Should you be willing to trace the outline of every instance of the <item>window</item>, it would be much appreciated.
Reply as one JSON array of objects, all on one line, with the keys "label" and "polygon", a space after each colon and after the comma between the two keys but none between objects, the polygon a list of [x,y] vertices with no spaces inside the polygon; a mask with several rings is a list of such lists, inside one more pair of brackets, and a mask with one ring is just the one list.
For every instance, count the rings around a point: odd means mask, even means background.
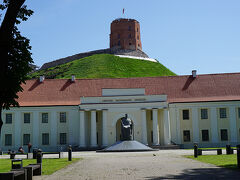
[{"label": "window", "polygon": [[129,25],[128,30],[131,31],[131,26],[130,27]]},{"label": "window", "polygon": [[66,123],[66,112],[60,112],[60,123]]},{"label": "window", "polygon": [[129,43],[129,45],[132,45],[132,43]]},{"label": "window", "polygon": [[137,31],[138,33],[138,29],[137,27]]},{"label": "window", "polygon": [[227,129],[221,129],[221,141],[227,141],[228,139],[228,134]]},{"label": "window", "polygon": [[190,142],[190,131],[188,130],[184,130],[183,133],[183,138],[184,142]]},{"label": "window", "polygon": [[42,123],[48,123],[48,113],[42,113]]},{"label": "window", "polygon": [[151,141],[153,144],[153,131],[151,131]]},{"label": "window", "polygon": [[118,39],[120,39],[120,34],[118,34]]},{"label": "window", "polygon": [[12,115],[13,114],[10,113],[6,114],[6,124],[12,124]]},{"label": "window", "polygon": [[226,108],[220,108],[219,110],[220,114],[220,118],[227,118]]},{"label": "window", "polygon": [[189,120],[189,110],[183,110],[182,112],[183,120]]},{"label": "window", "polygon": [[24,123],[30,123],[30,113],[24,113]]},{"label": "window", "polygon": [[209,141],[209,131],[207,130],[202,130],[202,141]]},{"label": "window", "polygon": [[130,35],[129,33],[128,38],[131,38],[131,34]]},{"label": "window", "polygon": [[11,146],[12,144],[12,134],[5,134],[5,146]]},{"label": "window", "polygon": [[42,145],[49,145],[49,133],[43,133],[42,136]]},{"label": "window", "polygon": [[238,108],[238,118],[240,118],[240,108]]},{"label": "window", "polygon": [[66,136],[66,133],[60,133],[60,144],[62,145],[66,144],[66,138],[67,140]]},{"label": "window", "polygon": [[137,40],[139,40],[139,35],[137,35]]},{"label": "window", "polygon": [[118,46],[120,46],[120,41],[118,41]]},{"label": "window", "polygon": [[208,109],[201,109],[201,119],[208,119]]},{"label": "window", "polygon": [[153,111],[150,111],[150,120],[153,120]]},{"label": "window", "polygon": [[28,145],[30,141],[30,134],[23,134],[23,145]]}]

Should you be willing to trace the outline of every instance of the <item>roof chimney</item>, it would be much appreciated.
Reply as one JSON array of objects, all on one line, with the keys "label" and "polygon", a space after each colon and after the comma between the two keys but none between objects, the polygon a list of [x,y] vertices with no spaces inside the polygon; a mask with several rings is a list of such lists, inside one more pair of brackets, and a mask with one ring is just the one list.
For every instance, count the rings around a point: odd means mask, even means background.
[{"label": "roof chimney", "polygon": [[39,81],[42,82],[44,81],[45,77],[44,75],[43,75],[39,77]]},{"label": "roof chimney", "polygon": [[196,70],[192,70],[192,77],[195,78],[196,78],[197,72]]},{"label": "roof chimney", "polygon": [[75,78],[76,80],[75,76],[76,75],[72,75],[71,82],[75,82]]}]

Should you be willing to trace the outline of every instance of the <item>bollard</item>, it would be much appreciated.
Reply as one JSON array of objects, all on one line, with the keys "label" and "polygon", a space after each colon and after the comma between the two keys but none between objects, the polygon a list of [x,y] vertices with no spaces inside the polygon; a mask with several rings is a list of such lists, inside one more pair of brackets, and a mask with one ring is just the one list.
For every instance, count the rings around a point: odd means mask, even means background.
[{"label": "bollard", "polygon": [[237,167],[240,168],[240,145],[237,145]]},{"label": "bollard", "polygon": [[194,143],[194,157],[197,158],[198,156],[198,147],[197,143]]},{"label": "bollard", "polygon": [[71,145],[69,145],[68,150],[68,161],[72,161],[72,149]]},{"label": "bollard", "polygon": [[38,149],[37,156],[37,163],[40,163],[41,165],[42,161],[42,150],[40,149]]},{"label": "bollard", "polygon": [[229,155],[231,154],[231,145],[227,144],[229,145],[226,145],[226,154]]}]

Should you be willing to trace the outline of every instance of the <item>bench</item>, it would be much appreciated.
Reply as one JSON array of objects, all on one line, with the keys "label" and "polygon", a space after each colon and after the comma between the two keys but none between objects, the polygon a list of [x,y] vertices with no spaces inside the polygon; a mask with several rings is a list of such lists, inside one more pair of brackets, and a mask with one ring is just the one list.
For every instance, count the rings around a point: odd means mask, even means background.
[{"label": "bench", "polygon": [[217,155],[221,155],[222,153],[222,149],[218,148],[214,149],[198,149],[198,155],[202,155],[202,151],[217,151]]},{"label": "bench", "polygon": [[42,174],[42,164],[38,163],[40,164],[30,164],[27,166],[23,168],[27,170],[27,178],[28,180],[32,180],[33,175],[34,176],[38,176]]},{"label": "bench", "polygon": [[9,172],[5,173],[0,173],[0,179],[3,180],[12,180],[16,179],[21,180],[27,180],[27,170],[25,169],[17,169],[19,170],[15,169],[17,170],[13,170]]},{"label": "bench", "polygon": [[46,155],[49,154],[58,154],[59,156],[59,158],[63,158],[63,152],[42,152],[42,157],[45,153]]}]

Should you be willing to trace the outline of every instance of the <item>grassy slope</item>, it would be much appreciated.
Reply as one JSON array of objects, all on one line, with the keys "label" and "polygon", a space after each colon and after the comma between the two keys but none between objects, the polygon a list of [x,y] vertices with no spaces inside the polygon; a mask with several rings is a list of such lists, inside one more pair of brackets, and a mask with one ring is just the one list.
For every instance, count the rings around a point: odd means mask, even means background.
[{"label": "grassy slope", "polygon": [[77,60],[45,70],[36,72],[30,75],[30,78],[35,78],[41,75],[45,75],[47,79],[48,78],[64,79],[70,78],[73,73],[77,78],[115,78],[138,77],[149,77],[162,76],[166,76],[177,75],[172,72],[160,63],[156,63],[148,61],[136,59],[122,58],[113,55],[107,54],[98,54],[91,56],[87,57]]}]

